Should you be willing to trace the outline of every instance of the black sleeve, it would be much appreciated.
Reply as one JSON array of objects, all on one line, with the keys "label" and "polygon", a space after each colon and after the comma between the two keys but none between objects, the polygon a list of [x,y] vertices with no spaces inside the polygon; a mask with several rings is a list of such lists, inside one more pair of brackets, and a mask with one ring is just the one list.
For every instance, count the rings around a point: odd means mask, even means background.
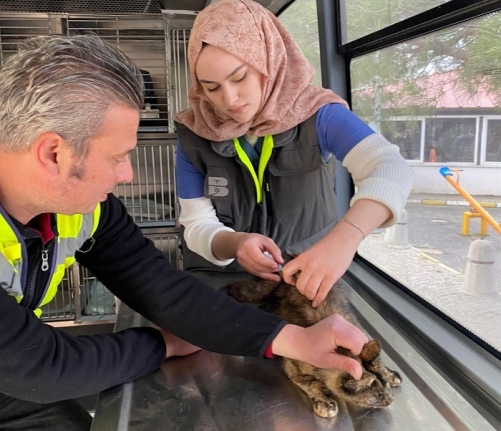
[{"label": "black sleeve", "polygon": [[17,398],[39,403],[47,403],[97,393],[105,389],[133,380],[154,370],[162,363],[165,357],[165,345],[160,332],[152,328],[134,328],[114,334],[74,337],[41,322],[32,312],[18,305],[15,299],[0,288],[0,393]]},{"label": "black sleeve", "polygon": [[162,253],[146,238],[128,215],[126,209],[116,197],[110,194],[108,200],[102,204],[100,223],[94,237],[95,241],[90,251],[77,253],[77,261],[87,268],[120,299],[130,307],[154,323],[179,337],[205,349],[221,353],[248,356],[263,356],[265,350],[285,324],[281,318],[246,304],[239,303],[232,298],[213,289],[192,275],[173,268]]}]

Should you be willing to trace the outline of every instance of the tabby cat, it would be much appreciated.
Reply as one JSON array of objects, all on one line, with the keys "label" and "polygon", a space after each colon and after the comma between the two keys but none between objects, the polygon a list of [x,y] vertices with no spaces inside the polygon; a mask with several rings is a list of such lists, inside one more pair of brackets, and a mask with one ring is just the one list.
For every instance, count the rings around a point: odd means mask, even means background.
[{"label": "tabby cat", "polygon": [[[320,369],[305,362],[283,358],[282,366],[286,374],[311,400],[314,412],[321,417],[331,418],[337,415],[338,407],[334,397],[359,406],[373,408],[389,406],[394,401],[390,388],[399,386],[402,380],[398,373],[387,368],[380,360],[380,343],[376,340],[371,340],[364,347],[358,358],[364,369],[363,377],[358,381],[344,371],[335,369]],[[311,302],[294,287],[283,281],[279,282],[254,278],[224,286],[222,290],[240,302],[264,306],[266,310],[277,314],[290,323],[304,327],[308,327],[333,314],[339,314],[355,325],[360,326],[349,304],[342,286],[338,282],[333,286],[326,299],[316,309],[312,307]],[[346,349],[338,349],[339,353],[351,356]]]}]

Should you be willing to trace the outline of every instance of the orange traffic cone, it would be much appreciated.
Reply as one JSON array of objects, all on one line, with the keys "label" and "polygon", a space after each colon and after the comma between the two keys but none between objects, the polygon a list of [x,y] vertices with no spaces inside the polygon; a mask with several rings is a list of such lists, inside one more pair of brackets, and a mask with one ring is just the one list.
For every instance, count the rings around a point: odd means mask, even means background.
[{"label": "orange traffic cone", "polygon": [[437,162],[436,151],[433,147],[430,151],[429,155],[429,159],[428,162]]}]

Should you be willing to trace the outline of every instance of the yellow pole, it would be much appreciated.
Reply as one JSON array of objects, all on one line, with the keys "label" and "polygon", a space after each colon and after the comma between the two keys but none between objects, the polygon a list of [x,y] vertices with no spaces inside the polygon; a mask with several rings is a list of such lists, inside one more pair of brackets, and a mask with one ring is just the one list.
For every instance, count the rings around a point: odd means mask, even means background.
[{"label": "yellow pole", "polygon": [[497,221],[468,193],[452,178],[453,174],[449,168],[444,167],[440,169],[440,172],[444,177],[470,204],[493,228],[497,232],[501,235],[501,228]]}]

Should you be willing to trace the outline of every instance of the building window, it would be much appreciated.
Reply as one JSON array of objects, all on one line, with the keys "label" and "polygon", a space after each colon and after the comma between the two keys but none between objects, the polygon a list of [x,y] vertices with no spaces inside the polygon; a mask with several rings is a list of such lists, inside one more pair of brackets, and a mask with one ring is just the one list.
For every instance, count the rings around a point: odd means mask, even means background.
[{"label": "building window", "polygon": [[485,162],[501,162],[501,119],[487,119],[486,124],[486,141]]},{"label": "building window", "polygon": [[421,137],[422,121],[418,120],[390,120],[390,121],[381,121],[381,134],[390,142],[398,146],[401,154],[406,160],[421,161]]},{"label": "building window", "polygon": [[428,118],[425,122],[425,161],[443,163],[449,162],[460,163],[475,163],[475,157],[477,121],[476,118],[449,118]]}]

